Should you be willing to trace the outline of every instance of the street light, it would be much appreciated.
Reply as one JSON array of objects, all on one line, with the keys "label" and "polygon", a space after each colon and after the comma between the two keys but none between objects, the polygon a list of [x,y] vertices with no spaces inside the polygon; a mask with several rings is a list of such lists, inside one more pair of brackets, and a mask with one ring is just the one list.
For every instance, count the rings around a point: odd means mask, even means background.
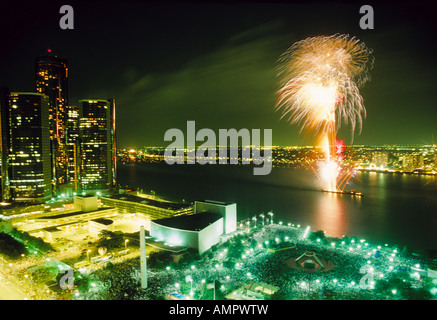
[{"label": "street light", "polygon": [[127,249],[127,244],[129,241],[129,239],[125,239],[125,249]]},{"label": "street light", "polygon": [[256,223],[257,219],[255,215],[252,219],[254,222],[254,226],[256,229]]},{"label": "street light", "polygon": [[273,222],[273,214],[274,216],[273,212],[268,212],[268,214],[271,218],[270,219],[270,224],[274,223]]},{"label": "street light", "polygon": [[190,295],[192,298],[194,294],[193,291],[193,279],[191,275],[189,275],[185,278],[186,282],[190,282],[192,284],[190,284],[191,286],[190,291]]},{"label": "street light", "polygon": [[259,215],[262,219],[263,227],[264,225],[264,220],[265,216],[263,213]]},{"label": "street light", "polygon": [[207,289],[212,289],[214,290],[213,293],[213,300],[215,300],[215,280],[214,281],[212,284],[208,284],[207,287]]}]

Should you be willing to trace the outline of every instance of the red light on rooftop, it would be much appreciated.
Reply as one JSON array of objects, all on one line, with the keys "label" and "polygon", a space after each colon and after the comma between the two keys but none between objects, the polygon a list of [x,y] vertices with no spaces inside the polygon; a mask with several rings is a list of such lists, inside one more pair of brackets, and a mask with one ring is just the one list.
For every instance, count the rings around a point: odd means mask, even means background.
[{"label": "red light on rooftop", "polygon": [[47,49],[47,52],[50,53],[51,53],[51,49]]}]

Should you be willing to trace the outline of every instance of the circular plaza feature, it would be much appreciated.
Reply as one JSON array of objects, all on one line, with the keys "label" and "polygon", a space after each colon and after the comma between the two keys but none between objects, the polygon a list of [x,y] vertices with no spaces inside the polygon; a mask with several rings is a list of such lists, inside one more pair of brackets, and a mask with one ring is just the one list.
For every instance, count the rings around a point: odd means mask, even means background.
[{"label": "circular plaza feature", "polygon": [[310,272],[323,272],[334,269],[335,265],[331,260],[326,259],[322,256],[317,255],[314,251],[306,251],[298,256],[291,257],[285,260],[286,265],[293,269]]}]

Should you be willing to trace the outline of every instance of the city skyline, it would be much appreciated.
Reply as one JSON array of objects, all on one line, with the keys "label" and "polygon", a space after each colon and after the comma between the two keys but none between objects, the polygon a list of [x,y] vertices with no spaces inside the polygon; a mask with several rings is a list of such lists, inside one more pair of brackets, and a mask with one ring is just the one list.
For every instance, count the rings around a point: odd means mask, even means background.
[{"label": "city skyline", "polygon": [[[433,120],[437,115],[433,107],[432,81],[436,68],[433,56],[437,47],[429,40],[435,32],[429,13],[417,4],[410,7],[393,3],[375,6],[375,30],[361,30],[359,26],[359,9],[362,4],[337,2],[324,4],[276,3],[172,3],[167,4],[130,2],[94,3],[75,2],[71,4],[74,9],[75,30],[63,30],[59,28],[59,6],[55,4],[44,6],[30,4],[2,19],[7,35],[24,40],[2,53],[2,72],[0,83],[14,91],[33,91],[32,66],[34,59],[50,49],[59,57],[66,59],[69,64],[69,102],[74,105],[81,99],[107,98],[114,97],[117,101],[117,143],[119,147],[147,145],[165,145],[164,132],[171,128],[184,128],[186,121],[195,120],[200,126],[217,130],[223,128],[271,128],[273,132],[273,145],[293,145],[310,144],[311,137],[299,136],[297,128],[280,119],[280,114],[274,111],[275,95],[279,87],[276,72],[278,55],[294,42],[318,34],[346,33],[359,38],[374,50],[375,66],[371,72],[372,80],[361,89],[367,114],[361,135],[356,134],[353,143],[365,145],[390,144],[433,144],[436,132]],[[353,141],[347,127],[338,134],[349,144]],[[118,23],[110,25],[111,17],[117,18]],[[25,41],[29,47],[22,51]]]},{"label": "city skyline", "polygon": [[[429,146],[401,146],[393,145],[391,146],[349,146],[345,151],[344,164],[351,167],[355,170],[371,170],[404,173],[411,173],[435,175],[437,167],[437,145]],[[277,166],[280,165],[310,167],[319,161],[324,147],[316,146],[290,146],[284,147],[276,146],[272,146],[272,163]],[[118,158],[123,164],[142,163],[155,163],[164,162],[164,147],[153,147],[149,146],[135,149],[121,149],[117,151]],[[250,150],[250,146],[247,146],[238,148],[236,164],[245,164],[242,160],[245,158],[243,150]],[[189,158],[188,149],[184,149],[184,158]],[[214,158],[218,161],[221,157],[218,151]],[[229,160],[232,156],[225,157]]]},{"label": "city skyline", "polygon": [[5,86],[0,88],[0,98],[2,130],[1,135],[2,148],[1,175],[2,181],[1,196],[3,203],[26,201],[31,202],[45,202],[67,193],[97,191],[109,191],[116,187],[116,127],[116,99],[93,99],[79,100],[79,106],[68,105],[68,64],[66,60],[58,58],[48,50],[48,54],[35,58],[35,92],[12,92]]}]

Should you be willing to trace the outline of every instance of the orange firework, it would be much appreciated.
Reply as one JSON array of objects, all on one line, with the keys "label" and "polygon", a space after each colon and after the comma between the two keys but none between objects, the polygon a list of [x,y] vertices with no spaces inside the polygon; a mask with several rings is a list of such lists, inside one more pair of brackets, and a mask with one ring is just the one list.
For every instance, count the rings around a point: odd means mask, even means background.
[{"label": "orange firework", "polygon": [[362,119],[367,115],[358,87],[370,79],[368,71],[373,65],[373,58],[369,49],[356,38],[338,34],[331,36],[321,36],[309,38],[295,43],[280,57],[279,75],[281,79],[281,88],[278,93],[276,108],[283,111],[282,117],[288,117],[292,124],[300,124],[301,131],[306,130],[314,133],[322,143],[325,154],[325,162],[320,172],[322,177],[326,177],[326,189],[336,191],[339,171],[335,149],[336,135],[342,123],[351,124],[353,134],[356,128],[362,129]]}]

